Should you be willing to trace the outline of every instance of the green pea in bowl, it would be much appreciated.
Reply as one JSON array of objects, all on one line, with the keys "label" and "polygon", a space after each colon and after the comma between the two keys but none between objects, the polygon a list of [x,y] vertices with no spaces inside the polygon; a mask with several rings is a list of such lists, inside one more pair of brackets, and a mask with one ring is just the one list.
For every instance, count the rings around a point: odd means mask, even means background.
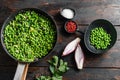
[{"label": "green pea in bowl", "polygon": [[108,21],[104,19],[98,19],[94,21],[89,25],[89,26],[86,31],[84,37],[84,42],[87,49],[92,53],[98,54],[103,53],[104,53],[110,49],[115,43],[117,38],[117,34],[116,30],[111,22]]}]

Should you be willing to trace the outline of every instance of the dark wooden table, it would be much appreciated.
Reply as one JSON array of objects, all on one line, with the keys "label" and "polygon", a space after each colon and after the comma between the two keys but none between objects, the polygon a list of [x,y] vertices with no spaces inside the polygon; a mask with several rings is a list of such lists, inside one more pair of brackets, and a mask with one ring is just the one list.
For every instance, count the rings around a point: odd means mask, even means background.
[{"label": "dark wooden table", "polygon": [[[70,67],[70,70],[66,73],[64,74],[63,79],[64,80],[120,80],[120,0],[0,0],[0,30],[1,28],[3,23],[9,15],[19,9],[26,8],[38,8],[50,14],[55,20],[57,24],[58,32],[58,40],[56,45],[53,51],[50,55],[48,59],[45,60],[40,62],[32,63],[30,64],[26,80],[32,80],[36,77],[40,76],[41,75],[49,75],[50,73],[48,67],[49,66],[47,62],[47,60],[52,58],[53,55],[56,55],[67,61]],[[75,20],[79,26],[79,27],[81,30],[85,30],[92,21],[98,19],[106,19],[113,23],[117,31],[117,40],[114,46],[107,52],[102,55],[91,55],[88,51],[86,55],[85,53],[85,57],[84,68],[81,70],[77,70],[76,65],[74,59],[74,54],[71,54],[65,57],[61,57],[61,55],[67,43],[68,43],[74,39],[81,34],[75,35],[77,34],[69,34],[65,33],[63,28],[64,22],[61,17],[59,17],[59,9],[65,7],[70,7],[76,10],[76,15],[74,19],[72,20]],[[17,64],[17,62],[9,57],[2,48],[2,47],[0,43],[0,80],[12,80],[14,76]],[[84,48],[83,51],[86,51]]]}]

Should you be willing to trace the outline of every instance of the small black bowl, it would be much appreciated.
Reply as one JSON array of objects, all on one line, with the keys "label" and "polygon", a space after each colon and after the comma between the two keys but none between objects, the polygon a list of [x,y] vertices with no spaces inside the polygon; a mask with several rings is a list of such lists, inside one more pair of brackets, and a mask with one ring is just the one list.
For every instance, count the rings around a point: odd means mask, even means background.
[{"label": "small black bowl", "polygon": [[[62,8],[60,9],[60,14],[64,19],[67,19],[67,20],[73,19],[75,15],[75,10],[71,8]],[[72,17],[70,17],[69,15],[72,15]],[[73,12],[73,14],[70,13]],[[69,17],[68,16],[69,16]]]},{"label": "small black bowl", "polygon": [[[117,33],[114,27],[111,22],[108,21],[104,19],[98,19],[94,21],[93,21],[89,26],[86,31],[84,35],[84,42],[87,49],[92,53],[99,54],[104,53],[110,49],[115,43],[117,38]],[[98,27],[102,27],[107,33],[111,35],[111,39],[110,44],[106,49],[97,49],[93,46],[90,44],[90,37],[91,29],[92,31],[95,27],[96,29]]]},{"label": "small black bowl", "polygon": [[[76,22],[72,20],[69,20],[65,22],[64,28],[66,32],[71,33],[75,33],[77,31],[77,27],[78,27]],[[72,29],[72,30],[68,30],[67,25],[68,24],[70,23],[71,25],[71,23],[74,24],[74,28],[73,25],[69,26],[70,29]]]}]

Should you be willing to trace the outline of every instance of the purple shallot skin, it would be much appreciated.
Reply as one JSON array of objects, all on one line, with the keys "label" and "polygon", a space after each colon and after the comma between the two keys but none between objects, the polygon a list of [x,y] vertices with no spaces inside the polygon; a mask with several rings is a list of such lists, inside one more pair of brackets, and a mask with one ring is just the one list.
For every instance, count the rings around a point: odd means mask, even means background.
[{"label": "purple shallot skin", "polygon": [[82,50],[80,45],[78,43],[78,45],[75,51],[75,61],[78,69],[82,69],[83,68],[84,58],[84,54]]},{"label": "purple shallot skin", "polygon": [[74,52],[76,48],[80,41],[80,38],[77,38],[75,39],[69,43],[68,43],[63,52],[62,56],[65,56],[73,52],[73,50]]}]

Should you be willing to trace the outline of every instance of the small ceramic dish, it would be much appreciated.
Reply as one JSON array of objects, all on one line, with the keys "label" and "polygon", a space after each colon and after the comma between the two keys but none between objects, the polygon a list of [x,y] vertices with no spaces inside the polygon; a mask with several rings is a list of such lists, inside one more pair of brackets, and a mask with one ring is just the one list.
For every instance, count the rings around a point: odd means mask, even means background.
[{"label": "small ceramic dish", "polygon": [[77,29],[77,23],[76,22],[72,20],[68,20],[67,22],[66,20],[64,27],[66,31],[66,32],[71,33],[75,33]]},{"label": "small ceramic dish", "polygon": [[71,8],[61,8],[60,10],[60,14],[63,18],[68,19],[73,19],[75,15],[75,10]]}]

